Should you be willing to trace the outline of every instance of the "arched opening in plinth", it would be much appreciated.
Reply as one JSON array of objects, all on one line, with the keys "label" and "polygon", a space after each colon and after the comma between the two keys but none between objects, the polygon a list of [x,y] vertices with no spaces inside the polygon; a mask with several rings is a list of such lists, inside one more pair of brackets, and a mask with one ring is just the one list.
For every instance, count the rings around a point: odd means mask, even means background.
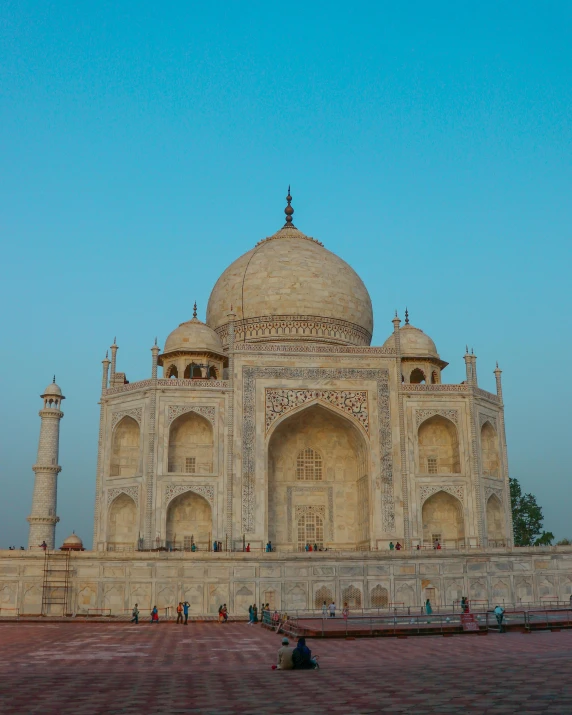
[{"label": "arched opening in plinth", "polygon": [[422,509],[423,539],[425,545],[436,545],[436,541],[443,547],[456,548],[464,544],[465,533],[464,524],[463,505],[457,498],[445,491],[438,491],[424,502]]},{"label": "arched opening in plinth", "polygon": [[128,551],[135,550],[137,546],[138,534],[138,512],[137,507],[133,499],[125,493],[120,493],[111,503],[108,514],[107,547],[109,551]]},{"label": "arched opening in plinth", "polygon": [[307,545],[320,548],[352,549],[368,547],[370,535],[369,474],[369,452],[366,439],[359,427],[343,415],[320,404],[313,404],[288,414],[276,427],[268,441],[268,537],[276,548],[287,550],[303,550]]},{"label": "arched opening in plinth", "polygon": [[200,550],[209,550],[213,531],[212,522],[212,510],[208,501],[203,497],[191,491],[188,491],[176,497],[170,502],[167,510],[166,533],[167,544],[170,548],[190,550],[193,544]]},{"label": "arched opening in plinth", "polygon": [[506,546],[505,539],[504,517],[502,503],[496,495],[492,494],[487,501],[486,509],[487,527],[487,533],[488,545],[494,547]]},{"label": "arched opening in plinth", "polygon": [[131,417],[125,416],[118,423],[113,431],[111,457],[110,472],[110,476],[122,477],[133,476],[140,473],[140,428],[138,422]]},{"label": "arched opening in plinth", "polygon": [[197,413],[191,411],[181,415],[173,421],[169,432],[168,469],[169,473],[190,474],[196,473],[209,474],[213,472],[213,447],[214,441],[212,424],[205,418]]}]

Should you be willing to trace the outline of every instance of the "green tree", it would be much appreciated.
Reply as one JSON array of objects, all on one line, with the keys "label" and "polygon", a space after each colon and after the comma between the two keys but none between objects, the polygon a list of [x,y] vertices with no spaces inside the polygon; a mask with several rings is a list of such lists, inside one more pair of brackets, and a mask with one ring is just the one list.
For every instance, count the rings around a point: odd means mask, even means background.
[{"label": "green tree", "polygon": [[542,509],[538,504],[535,496],[529,493],[523,494],[518,480],[509,478],[515,546],[550,545],[554,539],[553,533],[542,530],[544,519]]}]

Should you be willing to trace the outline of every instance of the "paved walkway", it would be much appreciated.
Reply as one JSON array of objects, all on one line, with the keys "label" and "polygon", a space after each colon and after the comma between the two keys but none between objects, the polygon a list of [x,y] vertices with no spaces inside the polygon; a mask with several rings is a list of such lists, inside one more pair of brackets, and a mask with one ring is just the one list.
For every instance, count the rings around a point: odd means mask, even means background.
[{"label": "paved walkway", "polygon": [[0,714],[24,713],[93,715],[214,713],[311,713],[316,715],[342,713],[411,713],[417,715],[455,713],[572,713],[572,631],[476,636],[393,638],[309,641],[310,648],[320,655],[320,671],[284,672],[270,670],[281,637],[260,627],[241,624],[191,624],[187,627],[168,624],[29,624],[0,625]]}]

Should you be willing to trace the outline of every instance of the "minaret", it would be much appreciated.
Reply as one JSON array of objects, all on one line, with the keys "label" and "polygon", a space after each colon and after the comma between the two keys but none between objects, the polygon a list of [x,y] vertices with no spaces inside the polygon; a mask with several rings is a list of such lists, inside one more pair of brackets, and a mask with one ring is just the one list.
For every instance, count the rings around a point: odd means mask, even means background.
[{"label": "minaret", "polygon": [[62,468],[58,465],[60,420],[64,415],[61,409],[61,402],[64,398],[60,388],[55,382],[55,375],[53,381],[45,390],[41,396],[44,401],[44,407],[39,413],[41,420],[41,426],[37,459],[33,469],[35,473],[35,481],[31,514],[27,519],[30,525],[28,547],[38,547],[45,541],[48,549],[55,549],[55,527],[60,518],[56,516],[57,498],[57,476]]}]

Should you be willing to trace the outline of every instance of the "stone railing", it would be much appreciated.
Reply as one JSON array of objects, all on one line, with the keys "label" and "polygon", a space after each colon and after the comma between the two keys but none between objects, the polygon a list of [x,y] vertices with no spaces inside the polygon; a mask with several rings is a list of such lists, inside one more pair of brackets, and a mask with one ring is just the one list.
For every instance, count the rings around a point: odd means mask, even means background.
[{"label": "stone railing", "polygon": [[221,389],[228,388],[231,384],[226,380],[214,380],[165,378],[155,380],[149,379],[114,387],[109,388],[104,391],[105,396],[126,392],[144,389],[155,388],[177,388],[208,389]]}]

